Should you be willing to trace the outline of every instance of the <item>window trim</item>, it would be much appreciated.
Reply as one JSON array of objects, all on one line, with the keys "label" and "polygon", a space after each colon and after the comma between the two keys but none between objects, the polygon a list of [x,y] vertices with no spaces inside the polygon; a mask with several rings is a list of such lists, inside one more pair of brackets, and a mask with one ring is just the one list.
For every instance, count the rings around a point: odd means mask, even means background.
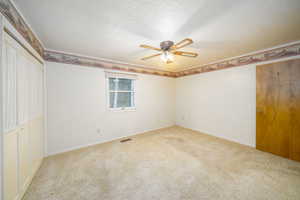
[{"label": "window trim", "polygon": [[[131,78],[115,77],[106,77],[106,104],[107,104],[106,106],[109,111],[121,112],[128,111],[136,111],[136,79]],[[133,93],[133,102],[134,102],[132,107],[128,107],[112,108],[110,106],[110,93],[112,92],[129,92]],[[132,81],[133,90],[121,90],[123,91],[117,90],[113,91],[109,89],[109,78],[126,79],[128,79]]]}]

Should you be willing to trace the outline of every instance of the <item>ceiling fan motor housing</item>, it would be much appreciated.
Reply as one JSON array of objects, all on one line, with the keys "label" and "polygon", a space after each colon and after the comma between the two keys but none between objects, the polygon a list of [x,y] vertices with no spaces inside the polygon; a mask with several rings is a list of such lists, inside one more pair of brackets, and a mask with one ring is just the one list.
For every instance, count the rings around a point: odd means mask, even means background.
[{"label": "ceiling fan motor housing", "polygon": [[164,41],[160,43],[160,46],[162,50],[167,51],[174,45],[174,42],[172,41]]}]

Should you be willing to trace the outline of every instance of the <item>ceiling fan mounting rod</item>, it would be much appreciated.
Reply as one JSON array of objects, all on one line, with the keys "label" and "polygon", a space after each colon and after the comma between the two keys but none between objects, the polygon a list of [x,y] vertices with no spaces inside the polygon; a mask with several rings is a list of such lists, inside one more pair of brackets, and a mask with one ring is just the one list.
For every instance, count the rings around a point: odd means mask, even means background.
[{"label": "ceiling fan mounting rod", "polygon": [[164,41],[160,43],[160,46],[163,51],[167,51],[171,49],[170,48],[174,45],[174,42],[172,41]]}]

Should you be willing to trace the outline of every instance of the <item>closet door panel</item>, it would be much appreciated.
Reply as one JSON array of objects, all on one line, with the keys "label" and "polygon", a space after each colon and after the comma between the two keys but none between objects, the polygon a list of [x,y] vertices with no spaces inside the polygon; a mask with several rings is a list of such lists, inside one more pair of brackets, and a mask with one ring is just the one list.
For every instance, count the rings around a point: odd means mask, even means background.
[{"label": "closet door panel", "polygon": [[29,127],[25,126],[21,128],[18,135],[19,147],[19,185],[21,190],[24,190],[29,180],[28,180],[30,175],[29,168],[29,146],[30,146],[28,138],[28,128]]},{"label": "closet door panel", "polygon": [[28,102],[29,100],[28,109],[28,119],[29,121],[33,120],[34,116],[33,118],[34,101],[34,88],[33,90],[34,84],[34,69],[32,65],[32,62],[27,60],[28,74],[29,79],[28,84]]},{"label": "closet door panel", "polygon": [[4,134],[4,146],[3,150],[4,160],[4,200],[13,200],[17,197],[18,193],[18,144],[17,131],[13,131],[8,133]]},{"label": "closet door panel", "polygon": [[29,105],[28,96],[28,84],[29,86],[28,73],[29,75],[27,64],[28,66],[28,59],[24,54],[20,53],[19,53],[17,57],[18,83],[18,120],[19,124],[26,124],[28,121],[28,110]]},{"label": "closet door panel", "polygon": [[39,116],[38,112],[39,108],[39,83],[40,85],[39,79],[39,75],[40,67],[34,61],[30,60],[31,61],[28,61],[29,80],[29,119],[32,120],[33,120]]},{"label": "closet door panel", "polygon": [[4,63],[3,67],[4,75],[3,81],[4,80],[3,86],[4,98],[3,96],[4,108],[3,106],[4,114],[4,131],[7,132],[16,128],[17,124],[17,115],[16,117],[17,107],[16,98],[17,94],[16,90],[17,84],[16,77],[17,79],[16,66],[16,57],[17,53],[15,48],[9,43],[5,41],[4,50]]},{"label": "closet door panel", "polygon": [[38,68],[39,66],[38,85],[38,115],[39,117],[43,117],[44,111],[44,73],[42,69],[42,67],[39,63]]},{"label": "closet door panel", "polygon": [[41,153],[40,146],[42,145],[41,143],[40,136],[41,134],[39,130],[38,124],[38,120],[37,119],[30,121],[29,131],[30,129],[29,136],[29,158],[29,163],[31,171],[32,169],[31,173],[35,173],[36,170],[39,165],[42,158],[41,157]]},{"label": "closet door panel", "polygon": [[38,158],[39,160],[43,159],[44,155],[44,125],[43,121],[44,121],[43,117],[39,117],[38,122],[38,132],[39,130],[38,138],[39,142],[38,145],[39,143],[38,150],[39,153]]}]

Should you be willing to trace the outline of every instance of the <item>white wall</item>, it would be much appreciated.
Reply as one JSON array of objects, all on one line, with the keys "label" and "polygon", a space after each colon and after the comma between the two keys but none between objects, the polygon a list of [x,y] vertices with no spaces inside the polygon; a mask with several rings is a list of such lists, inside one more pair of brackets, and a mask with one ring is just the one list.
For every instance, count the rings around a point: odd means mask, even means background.
[{"label": "white wall", "polygon": [[[150,75],[138,74],[138,78],[136,86],[136,111],[125,111],[115,112],[107,110],[106,101],[106,86],[104,69],[48,62],[46,63],[47,71],[46,83],[47,85],[47,107],[48,113],[47,118],[47,151],[48,155],[66,151],[91,144],[109,141],[114,139],[139,133],[150,130],[171,126],[175,124],[175,79]],[[100,128],[100,133],[96,132]]]},{"label": "white wall", "polygon": [[[253,64],[239,67],[199,74],[178,78],[176,80],[176,124],[188,128],[243,144],[255,147],[256,135],[256,65]],[[282,61],[288,59],[282,59],[275,62]],[[265,64],[271,62],[266,62],[258,64]],[[300,58],[298,56],[293,58]]]},{"label": "white wall", "polygon": [[247,145],[254,146],[255,142],[255,136],[253,133],[255,130],[255,98],[256,94],[255,85],[255,65],[250,65],[206,73],[184,77],[176,80],[177,91],[176,92],[177,103],[176,108],[176,121],[178,125],[182,126],[220,137],[235,141]]},{"label": "white wall", "polygon": [[[47,62],[47,108],[48,112],[47,129],[47,151],[48,155],[66,151],[131,135],[154,129],[171,126],[175,124],[243,144],[255,147],[256,107],[256,65],[250,65],[188,76],[175,79],[150,75],[139,74],[136,86],[137,93],[136,100],[137,111],[114,112],[107,110],[106,101],[106,87],[104,70],[99,68],[86,67]],[[300,58],[300,55],[292,58],[278,60],[275,62],[291,59]],[[258,64],[265,64],[269,62]]]}]

